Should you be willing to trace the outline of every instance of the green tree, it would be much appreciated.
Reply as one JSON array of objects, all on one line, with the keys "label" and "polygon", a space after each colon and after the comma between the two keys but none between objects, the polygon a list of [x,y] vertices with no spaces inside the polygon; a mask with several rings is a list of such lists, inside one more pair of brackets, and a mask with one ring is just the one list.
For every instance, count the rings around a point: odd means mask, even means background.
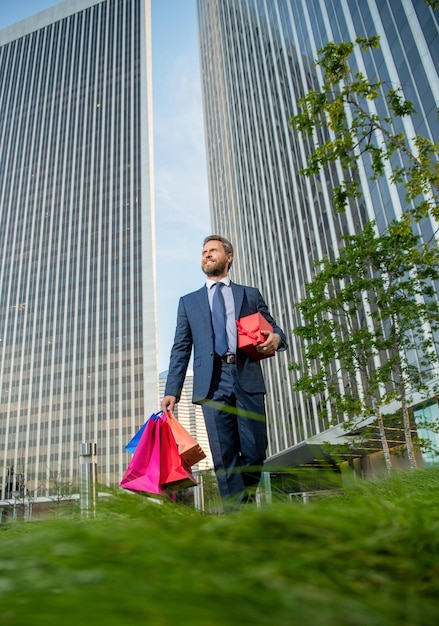
[{"label": "green tree", "polygon": [[51,471],[49,467],[50,479],[50,483],[48,496],[55,504],[56,502],[57,514],[63,508],[63,504],[67,502],[73,502],[75,494],[79,492],[72,480],[65,476],[65,472],[61,470],[57,471]]},{"label": "green tree", "polygon": [[[331,163],[340,162],[345,173],[345,178],[333,191],[334,204],[338,210],[343,211],[349,200],[361,196],[360,181],[351,173],[356,171],[358,160],[362,157],[370,166],[372,179],[385,175],[386,164],[391,166],[391,181],[405,185],[407,204],[412,203],[412,213],[416,219],[431,215],[439,220],[439,144],[417,134],[410,142],[403,133],[395,133],[393,120],[411,115],[415,112],[412,103],[403,98],[401,88],[385,86],[381,80],[371,81],[360,72],[354,73],[348,62],[357,44],[365,53],[379,47],[379,36],[374,36],[367,39],[359,37],[355,42],[329,43],[319,51],[316,62],[323,70],[323,84],[320,91],[311,90],[306,96],[298,101],[299,113],[291,118],[291,123],[295,129],[307,136],[315,138],[317,129],[322,126],[327,139],[318,145],[309,156],[307,166],[302,172],[307,176],[312,176]],[[373,110],[372,103],[384,96],[388,109],[393,117],[379,117]]]},{"label": "green tree", "polygon": [[413,233],[411,217],[406,213],[402,219],[391,224],[387,233],[378,236],[374,222],[369,222],[360,234],[343,237],[345,245],[336,259],[325,258],[318,265],[318,270],[312,281],[306,285],[307,295],[298,305],[304,324],[295,329],[295,334],[303,339],[305,361],[289,366],[301,372],[293,388],[309,395],[321,395],[324,399],[324,415],[337,421],[343,416],[347,427],[352,428],[360,420],[372,416],[377,420],[387,468],[390,468],[390,457],[385,432],[382,407],[396,400],[401,403],[404,434],[410,466],[416,467],[409,408],[411,395],[416,392],[423,394],[431,393],[430,384],[438,365],[434,337],[439,330],[439,307],[433,282],[439,279],[439,249],[420,242],[420,237]]},{"label": "green tree", "polygon": [[[339,211],[344,211],[349,202],[355,202],[362,194],[360,181],[356,173],[359,159],[363,160],[373,180],[391,171],[390,182],[404,186],[408,208],[406,213],[389,225],[386,233],[378,234],[375,223],[368,223],[361,234],[343,237],[344,245],[337,259],[323,259],[313,280],[306,286],[308,294],[299,304],[304,324],[294,331],[304,342],[304,362],[291,364],[291,368],[302,370],[294,389],[325,398],[323,414],[338,420],[342,414],[348,426],[361,417],[373,415],[378,422],[381,440],[388,468],[390,460],[381,407],[395,400],[401,402],[405,438],[410,466],[416,465],[410,426],[409,403],[412,392],[426,393],[437,362],[434,334],[438,331],[438,302],[434,281],[439,280],[437,241],[423,242],[418,235],[415,222],[429,216],[439,219],[439,145],[417,134],[410,142],[405,135],[395,131],[396,119],[415,114],[412,104],[403,98],[399,88],[385,86],[381,80],[371,81],[360,72],[354,72],[348,62],[357,44],[365,53],[379,47],[379,36],[336,44],[332,41],[319,51],[316,63],[323,71],[323,81],[321,91],[312,90],[298,102],[298,113],[290,119],[293,127],[305,136],[312,137],[315,146],[302,173],[310,177],[334,163],[339,163],[345,173],[341,183],[333,189],[334,206]],[[391,117],[379,117],[375,101],[383,97]]]}]

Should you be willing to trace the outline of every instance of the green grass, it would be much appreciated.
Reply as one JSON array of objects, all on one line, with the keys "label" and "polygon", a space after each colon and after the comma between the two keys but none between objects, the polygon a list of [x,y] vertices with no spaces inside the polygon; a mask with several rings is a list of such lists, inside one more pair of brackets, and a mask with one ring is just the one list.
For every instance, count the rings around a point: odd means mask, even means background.
[{"label": "green grass", "polygon": [[119,493],[100,502],[96,519],[63,519],[0,526],[0,622],[2,626],[138,625],[193,626],[240,625],[297,626],[434,626],[439,620],[439,468],[397,473],[393,478],[372,483],[356,482],[343,495],[309,503],[281,502],[228,515],[217,516],[203,515],[187,507],[167,502],[160,506],[136,495]]}]

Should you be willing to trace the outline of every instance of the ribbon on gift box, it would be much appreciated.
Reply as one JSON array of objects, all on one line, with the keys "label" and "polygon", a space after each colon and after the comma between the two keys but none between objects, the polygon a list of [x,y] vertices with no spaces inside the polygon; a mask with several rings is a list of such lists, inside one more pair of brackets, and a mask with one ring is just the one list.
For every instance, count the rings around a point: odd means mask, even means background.
[{"label": "ribbon on gift box", "polygon": [[259,323],[252,329],[247,328],[239,321],[241,320],[236,320],[237,330],[240,335],[244,335],[254,340],[257,344],[261,344],[265,341],[265,337],[261,336]]}]

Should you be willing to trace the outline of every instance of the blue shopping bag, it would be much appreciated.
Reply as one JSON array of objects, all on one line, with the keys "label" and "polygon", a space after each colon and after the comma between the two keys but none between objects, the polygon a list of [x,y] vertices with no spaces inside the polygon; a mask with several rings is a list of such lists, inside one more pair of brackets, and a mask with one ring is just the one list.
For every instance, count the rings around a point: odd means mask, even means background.
[{"label": "blue shopping bag", "polygon": [[155,414],[152,414],[135,434],[125,447],[125,449],[133,454],[134,454],[135,451],[142,435],[148,422],[151,418],[155,420],[156,421],[158,416],[154,413]]}]

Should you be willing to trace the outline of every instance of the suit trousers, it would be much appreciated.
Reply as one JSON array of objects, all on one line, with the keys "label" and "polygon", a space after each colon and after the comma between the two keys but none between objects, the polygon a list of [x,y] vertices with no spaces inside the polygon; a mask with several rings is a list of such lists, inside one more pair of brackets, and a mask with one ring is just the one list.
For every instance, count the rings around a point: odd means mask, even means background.
[{"label": "suit trousers", "polygon": [[227,364],[216,358],[208,400],[202,405],[204,417],[220,493],[226,509],[246,500],[249,493],[254,492],[260,480],[262,466],[265,459],[268,441],[267,436],[264,393],[248,393],[240,385],[235,364]]}]

